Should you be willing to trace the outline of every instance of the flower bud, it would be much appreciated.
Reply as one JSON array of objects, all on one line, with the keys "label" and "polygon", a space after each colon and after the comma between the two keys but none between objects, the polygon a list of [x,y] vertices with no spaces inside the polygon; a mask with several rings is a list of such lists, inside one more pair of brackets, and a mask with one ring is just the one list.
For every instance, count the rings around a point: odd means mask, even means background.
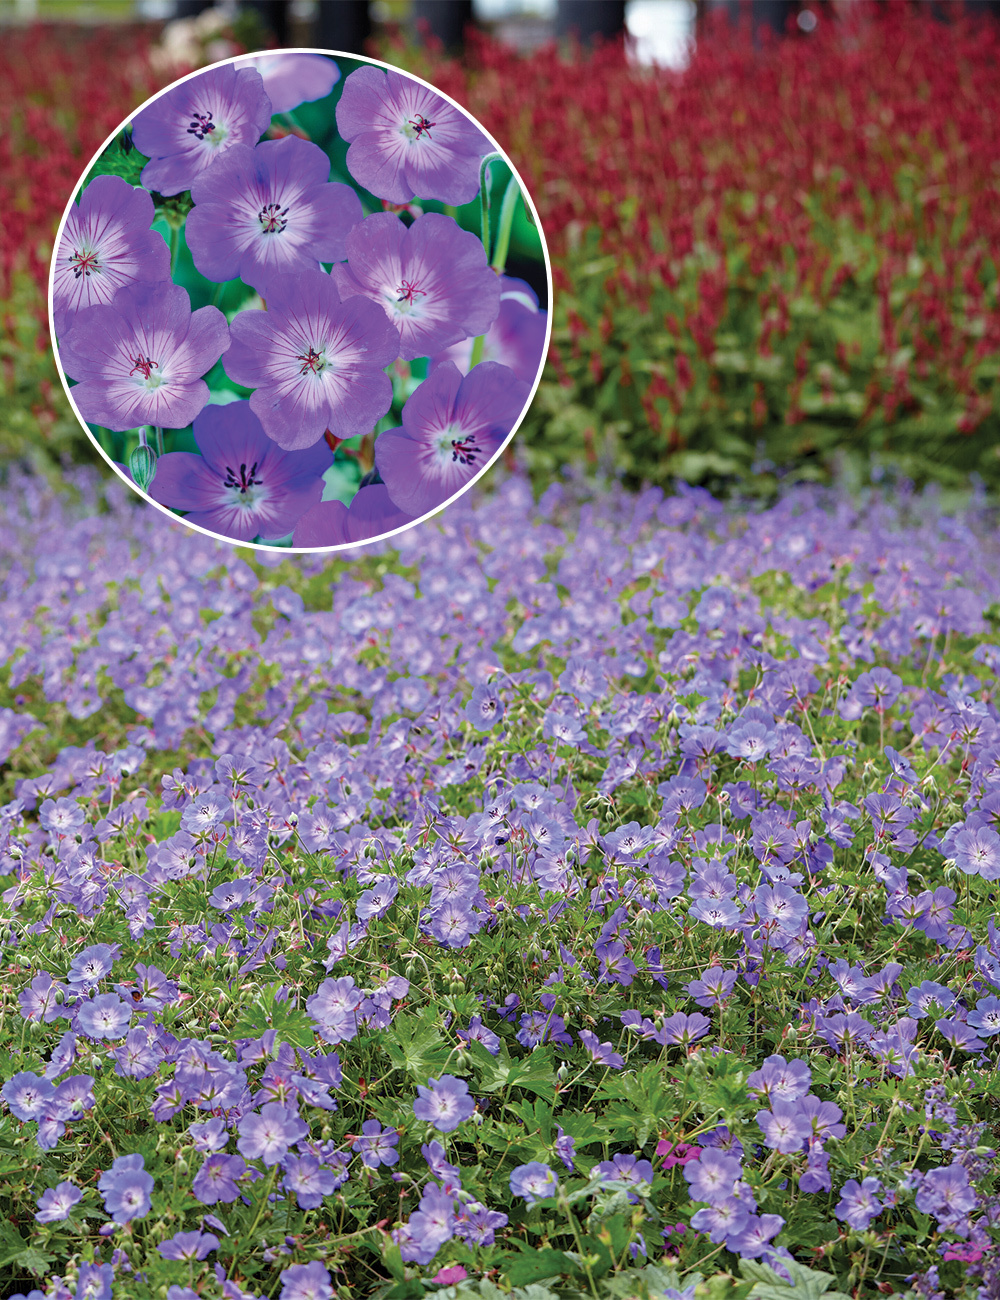
[{"label": "flower bud", "polygon": [[157,465],[157,455],[149,445],[140,444],[130,453],[128,461],[128,468],[135,482],[140,489],[145,491],[154,479]]}]

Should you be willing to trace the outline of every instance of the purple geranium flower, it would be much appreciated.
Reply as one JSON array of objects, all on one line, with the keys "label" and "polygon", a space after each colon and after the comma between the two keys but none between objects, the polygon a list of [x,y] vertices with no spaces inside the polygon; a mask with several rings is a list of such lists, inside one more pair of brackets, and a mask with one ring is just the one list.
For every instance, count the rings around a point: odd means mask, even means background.
[{"label": "purple geranium flower", "polygon": [[286,450],[301,450],[318,442],[327,430],[341,440],[369,432],[392,404],[392,382],[382,369],[399,356],[399,334],[374,305],[362,297],[343,302],[332,279],[318,270],[277,280],[270,293],[267,311],[239,312],[232,324],[232,346],[226,360],[227,373],[238,382],[256,390],[249,402],[268,436]]},{"label": "purple geranium flower", "polygon": [[1000,879],[1000,835],[989,826],[981,826],[973,828],[965,827],[955,836],[953,854],[956,866],[967,875],[976,874],[989,881]]},{"label": "purple geranium flower", "polygon": [[270,124],[272,107],[258,71],[228,65],[204,71],[170,90],[140,112],[134,120],[132,140],[138,150],[151,159],[143,169],[141,179],[145,188],[171,196],[187,190],[234,147],[253,147]]},{"label": "purple geranium flower", "polygon": [[153,499],[174,509],[185,510],[189,522],[237,541],[248,541],[259,535],[272,541],[290,533],[304,513],[318,502],[323,490],[322,475],[332,461],[328,448],[322,444],[303,451],[285,451],[268,438],[247,401],[222,406],[210,405],[195,419],[193,433],[202,454],[171,452],[159,458],[156,476],[148,490]]},{"label": "purple geranium flower", "polygon": [[377,302],[400,333],[400,355],[407,360],[432,354],[464,338],[484,334],[500,312],[500,283],[488,263],[482,242],[469,232],[463,231],[451,217],[433,213],[420,216],[408,229],[396,215],[382,212],[366,219],[352,229],[346,241],[347,266],[335,266],[330,273],[344,298],[361,294]]},{"label": "purple geranium flower", "polygon": [[251,1113],[242,1117],[238,1125],[240,1137],[236,1145],[244,1157],[262,1160],[265,1165],[271,1166],[283,1159],[291,1145],[307,1135],[308,1129],[295,1110],[277,1103],[268,1103],[262,1106],[259,1113]]},{"label": "purple geranium flower", "polygon": [[[514,371],[518,378],[530,385],[534,383],[543,359],[548,317],[546,312],[539,308],[537,293],[523,280],[502,276],[500,280],[500,304],[498,316],[485,334],[481,360],[498,362]],[[465,375],[469,372],[474,341],[470,336],[438,353],[430,360],[430,370],[446,361],[453,361]]]},{"label": "purple geranium flower", "polygon": [[73,1182],[62,1181],[54,1188],[47,1189],[37,1201],[38,1211],[35,1216],[37,1222],[47,1223],[66,1220],[72,1208],[82,1199],[83,1193]]},{"label": "purple geranium flower", "polygon": [[336,112],[338,131],[350,144],[346,163],[353,177],[377,197],[396,203],[407,203],[417,196],[457,205],[472,201],[478,192],[480,158],[492,149],[489,141],[465,113],[426,86],[398,72],[365,67],[348,75]]},{"label": "purple geranium flower", "polygon": [[834,1214],[856,1231],[866,1231],[871,1219],[880,1214],[883,1207],[876,1195],[882,1190],[880,1181],[875,1177],[865,1177],[860,1185],[856,1179],[849,1179],[841,1188],[841,1199],[834,1210]]},{"label": "purple geranium flower", "polygon": [[348,507],[339,501],[324,501],[310,508],[297,522],[293,536],[293,547],[315,549],[349,545],[383,536],[414,521],[414,517],[394,505],[384,484],[370,484],[359,490]]},{"label": "purple geranium flower", "polygon": [[378,1120],[368,1120],[362,1126],[362,1134],[356,1137],[354,1144],[366,1168],[374,1169],[382,1165],[393,1165],[399,1160],[397,1148],[399,1137],[394,1129],[383,1129]]},{"label": "purple geranium flower", "polygon": [[462,715],[479,731],[491,730],[502,718],[504,713],[504,704],[497,688],[489,684],[478,684],[473,690],[471,698]]},{"label": "purple geranium flower", "polygon": [[218,1202],[230,1203],[236,1200],[239,1195],[237,1182],[246,1170],[246,1163],[240,1155],[228,1156],[221,1154],[213,1154],[208,1156],[192,1182],[192,1191],[195,1197],[204,1204],[214,1204]]},{"label": "purple geranium flower", "polygon": [[558,1186],[558,1179],[550,1167],[544,1163],[532,1161],[515,1169],[510,1175],[509,1184],[512,1194],[523,1198],[529,1206],[534,1204],[538,1199],[553,1196]]},{"label": "purple geranium flower", "polygon": [[318,1259],[305,1264],[291,1265],[281,1273],[282,1287],[279,1300],[331,1300],[334,1295],[330,1273]]},{"label": "purple geranium flower", "polygon": [[475,1112],[475,1103],[469,1095],[468,1085],[464,1081],[450,1075],[443,1075],[440,1080],[428,1079],[428,1088],[418,1084],[418,1098],[413,1104],[414,1115],[418,1119],[430,1122],[441,1132],[451,1132]]},{"label": "purple geranium flower", "polygon": [[75,1027],[78,1032],[92,1038],[103,1039],[116,1039],[124,1036],[131,1020],[132,1007],[115,993],[107,993],[97,995],[81,1003],[76,1012]]},{"label": "purple geranium flower", "polygon": [[86,421],[121,432],[147,424],[176,428],[188,426],[209,400],[209,390],[202,378],[230,345],[226,318],[216,307],[205,306],[192,314],[187,293],[181,286],[132,284],[119,289],[110,303],[101,303],[79,311],[60,346],[60,357],[67,374],[80,381],[72,390],[73,401]]},{"label": "purple geranium flower", "polygon": [[80,310],[93,305],[110,303],[118,289],[133,282],[160,283],[170,280],[170,252],[163,237],[150,229],[156,213],[151,198],[146,192],[132,187],[119,177],[107,175],[95,178],[80,196],[79,204],[70,207],[53,270],[53,316],[56,332],[62,336]]},{"label": "purple geranium flower", "polygon": [[196,1230],[188,1232],[178,1232],[171,1238],[159,1244],[157,1248],[160,1254],[166,1259],[185,1261],[203,1260],[213,1250],[219,1247],[219,1239],[213,1234]]},{"label": "purple geranium flower", "polygon": [[288,113],[304,102],[310,102],[327,97],[340,77],[340,69],[332,59],[324,55],[280,51],[238,60],[235,65],[238,69],[253,68],[262,76],[264,89],[270,101],[272,114]]},{"label": "purple geranium flower", "polygon": [[197,205],[185,222],[187,240],[196,268],[211,281],[228,281],[238,277],[264,294],[269,283],[289,272],[317,269],[318,262],[342,260],[346,255],[345,237],[363,217],[360,199],[350,186],[329,180],[330,162],[319,146],[291,135],[279,140],[265,142],[253,149],[241,144],[233,146],[216,165],[193,184],[192,197]]},{"label": "purple geranium flower", "polygon": [[124,1224],[146,1215],[151,1207],[150,1195],[154,1186],[154,1178],[144,1170],[144,1157],[140,1154],[132,1154],[115,1159],[110,1170],[103,1172],[98,1182],[98,1188],[104,1195],[106,1210],[118,1224]]},{"label": "purple geranium flower", "polygon": [[410,397],[402,411],[402,427],[384,431],[375,441],[375,463],[394,503],[417,517],[441,505],[463,488],[489,463],[513,428],[528,398],[528,389],[511,371],[494,363],[482,363],[463,378],[453,363],[446,363],[435,370]]}]

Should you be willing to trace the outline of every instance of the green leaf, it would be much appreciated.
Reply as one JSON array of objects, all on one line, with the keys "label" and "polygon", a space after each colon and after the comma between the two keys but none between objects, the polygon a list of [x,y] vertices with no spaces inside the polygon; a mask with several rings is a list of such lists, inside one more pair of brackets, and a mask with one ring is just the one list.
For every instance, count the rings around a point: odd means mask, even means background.
[{"label": "green leaf", "polygon": [[394,1068],[403,1070],[424,1083],[447,1059],[448,1051],[442,1044],[442,1037],[437,1027],[413,1016],[399,1015],[393,1021],[392,1033],[385,1044]]},{"label": "green leaf", "polygon": [[506,1276],[513,1286],[575,1272],[576,1268],[570,1257],[560,1251],[549,1248],[516,1257],[508,1257],[508,1261],[501,1261],[501,1270],[507,1263]]},{"label": "green leaf", "polygon": [[123,136],[119,136],[110,144],[91,169],[85,179],[83,188],[87,187],[93,180],[102,175],[111,175],[121,177],[129,184],[136,187],[141,184],[140,173],[149,159],[132,146],[127,152],[122,147]]},{"label": "green leaf", "polygon": [[739,1265],[742,1276],[756,1283],[749,1292],[748,1300],[817,1300],[822,1296],[827,1300],[851,1300],[845,1293],[827,1290],[836,1280],[831,1276],[805,1267],[792,1260],[782,1261],[792,1279],[791,1283],[787,1282],[769,1266],[755,1261],[741,1259]]}]

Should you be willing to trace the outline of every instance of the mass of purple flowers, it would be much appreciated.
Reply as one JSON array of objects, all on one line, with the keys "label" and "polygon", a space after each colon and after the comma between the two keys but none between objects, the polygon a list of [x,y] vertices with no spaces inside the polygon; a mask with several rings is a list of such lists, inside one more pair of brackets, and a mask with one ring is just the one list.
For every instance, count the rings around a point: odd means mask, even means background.
[{"label": "mass of purple flowers", "polygon": [[[184,79],[146,103],[91,168],[67,211],[51,268],[53,337],[71,401],[96,446],[130,484],[201,531],[233,541],[298,549],[333,549],[393,533],[436,511],[467,488],[495,461],[519,424],[544,359],[549,317],[535,287],[504,275],[513,207],[505,205],[506,234],[489,225],[490,164],[503,158],[467,113],[409,74],[361,63],[346,73],[326,54],[284,52],[220,63]],[[482,189],[486,207],[481,234],[459,226],[453,205],[470,203]],[[546,279],[544,243],[535,223],[531,229],[539,277]],[[313,138],[292,113],[308,101]],[[280,453],[311,453],[292,470]]]},{"label": "mass of purple flowers", "polygon": [[92,472],[78,474],[78,503],[16,478],[3,491],[3,858],[5,1215],[20,1224],[13,1285],[58,1300],[118,1293],[303,1298],[492,1273],[518,1286],[553,1277],[579,1289],[628,1271],[679,1295],[714,1269],[777,1286],[818,1273],[824,1285],[986,1298],[997,1277],[996,1086],[1000,1021],[1000,944],[993,859],[1000,811],[996,521],[975,500],[961,517],[942,516],[931,498],[858,504],[802,488],[765,510],[725,507],[700,490],[598,491],[567,479],[535,500],[519,474],[434,521],[343,558],[243,554],[135,504],[116,479],[102,490]]}]

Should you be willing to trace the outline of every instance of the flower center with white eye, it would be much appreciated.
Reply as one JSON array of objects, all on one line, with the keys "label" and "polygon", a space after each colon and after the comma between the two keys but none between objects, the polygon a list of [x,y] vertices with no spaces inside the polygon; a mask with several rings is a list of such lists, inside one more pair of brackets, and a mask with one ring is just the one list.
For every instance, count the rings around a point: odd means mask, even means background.
[{"label": "flower center with white eye", "polygon": [[[465,433],[450,426],[438,437],[436,445],[439,458],[442,462],[449,461],[473,468],[484,449],[478,445],[475,433]],[[450,434],[459,434],[456,438]]]},{"label": "flower center with white eye", "polygon": [[263,234],[281,233],[286,227],[289,208],[281,208],[279,204],[273,202],[263,206],[258,214],[258,218]]},{"label": "flower center with white eye", "polygon": [[323,349],[310,345],[305,353],[299,354],[296,358],[301,364],[299,374],[304,375],[311,373],[318,376],[331,365]]},{"label": "flower center with white eye", "polygon": [[212,145],[218,146],[228,135],[228,130],[224,125],[215,123],[211,110],[204,112],[193,111],[187,132],[200,141],[208,140]]},{"label": "flower center with white eye", "polygon": [[89,278],[92,274],[101,272],[101,268],[97,252],[91,249],[83,248],[74,251],[67,259],[73,268],[74,278],[79,279],[83,277]]},{"label": "flower center with white eye", "polygon": [[[223,486],[229,490],[230,503],[237,505],[249,510],[253,508],[265,492],[255,490],[264,486],[263,480],[257,477],[258,462],[254,462],[249,468],[244,461],[239,466],[238,474],[231,466],[226,466],[226,477],[223,481]],[[209,808],[201,808],[202,815],[207,817],[211,814]]]}]

